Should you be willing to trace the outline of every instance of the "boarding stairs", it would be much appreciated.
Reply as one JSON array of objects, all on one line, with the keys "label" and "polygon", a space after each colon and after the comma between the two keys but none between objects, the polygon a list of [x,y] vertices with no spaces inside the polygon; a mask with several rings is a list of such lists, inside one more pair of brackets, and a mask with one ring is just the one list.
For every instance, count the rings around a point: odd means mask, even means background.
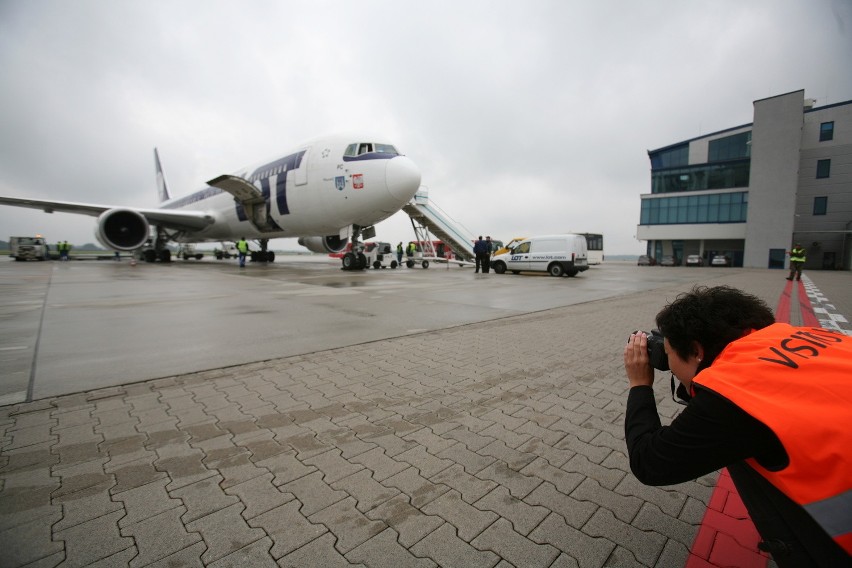
[{"label": "boarding stairs", "polygon": [[410,202],[403,207],[403,211],[410,217],[416,237],[424,246],[423,255],[436,258],[436,253],[431,244],[430,232],[453,250],[455,259],[468,262],[472,262],[475,258],[473,250],[473,244],[476,239],[468,230],[459,223],[455,221],[428,199],[428,191],[421,188]]}]

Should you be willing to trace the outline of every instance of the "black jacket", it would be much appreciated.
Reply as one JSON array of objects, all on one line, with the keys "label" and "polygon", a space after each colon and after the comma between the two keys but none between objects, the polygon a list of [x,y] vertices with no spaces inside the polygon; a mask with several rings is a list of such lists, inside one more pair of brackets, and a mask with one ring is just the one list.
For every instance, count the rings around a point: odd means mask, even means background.
[{"label": "black jacket", "polygon": [[761,537],[772,547],[773,559],[781,567],[834,566],[841,567],[852,566],[852,560],[817,524],[808,514],[744,461],[748,458],[755,458],[761,466],[771,470],[783,469],[788,463],[788,457],[780,441],[770,429],[725,398],[708,389],[697,387],[694,396],[681,414],[676,417],[669,426],[662,426],[657,410],[653,387],[637,386],[630,389],[625,417],[625,433],[631,470],[640,481],[649,485],[667,485],[685,482],[727,467]]}]

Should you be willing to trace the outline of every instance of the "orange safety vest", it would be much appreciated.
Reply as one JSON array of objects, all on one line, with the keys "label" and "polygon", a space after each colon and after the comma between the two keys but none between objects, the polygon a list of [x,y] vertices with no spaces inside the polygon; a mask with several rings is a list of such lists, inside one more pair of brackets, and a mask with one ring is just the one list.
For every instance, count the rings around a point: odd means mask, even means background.
[{"label": "orange safety vest", "polygon": [[695,376],[693,382],[718,393],[770,428],[780,440],[789,457],[789,465],[780,471],[768,471],[751,458],[746,462],[789,498],[804,508],[841,548],[852,556],[852,337],[820,328],[806,328],[777,323],[730,343],[709,367]]}]

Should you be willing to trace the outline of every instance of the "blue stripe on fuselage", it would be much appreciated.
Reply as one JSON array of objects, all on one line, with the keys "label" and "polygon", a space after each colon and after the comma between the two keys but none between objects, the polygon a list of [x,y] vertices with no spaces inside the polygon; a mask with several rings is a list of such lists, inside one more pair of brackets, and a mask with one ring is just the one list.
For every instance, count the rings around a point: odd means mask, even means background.
[{"label": "blue stripe on fuselage", "polygon": [[400,155],[398,154],[374,152],[370,153],[366,153],[358,156],[343,156],[344,162],[361,161],[370,160],[391,159]]},{"label": "blue stripe on fuselage", "polygon": [[[257,168],[249,177],[249,181],[253,183],[258,180],[261,180],[262,192],[264,198],[268,203],[270,195],[269,179],[272,175],[276,175],[276,201],[279,214],[286,215],[290,213],[286,194],[287,172],[301,167],[302,160],[306,151],[303,150]],[[238,206],[237,210],[238,216],[242,207]]]}]

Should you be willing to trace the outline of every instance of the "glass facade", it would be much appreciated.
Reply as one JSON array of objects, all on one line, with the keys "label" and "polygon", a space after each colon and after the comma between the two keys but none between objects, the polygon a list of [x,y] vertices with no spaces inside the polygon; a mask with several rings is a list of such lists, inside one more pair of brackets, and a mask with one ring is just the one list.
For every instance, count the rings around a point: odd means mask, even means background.
[{"label": "glass facade", "polygon": [[640,225],[722,223],[738,223],[745,222],[747,215],[748,193],[744,192],[683,196],[648,199],[642,199]]},{"label": "glass facade", "polygon": [[821,123],[820,128],[820,132],[819,141],[828,141],[833,140],[834,125],[834,121],[829,122]]},{"label": "glass facade", "polygon": [[819,180],[819,178],[826,178],[830,177],[831,161],[830,159],[823,159],[817,161],[817,169],[816,176]]},{"label": "glass facade", "polygon": [[739,160],[652,171],[652,194],[691,191],[698,191],[712,189],[726,189],[742,187],[748,187],[750,175],[750,159]]},{"label": "glass facade", "polygon": [[820,197],[815,197],[813,207],[813,215],[826,215],[827,211],[827,196],[822,196]]},{"label": "glass facade", "polygon": [[688,165],[689,144],[683,144],[678,146],[655,152],[649,154],[652,170],[682,166]]},{"label": "glass facade", "polygon": [[716,162],[750,158],[751,140],[751,131],[709,141],[708,162]]}]

